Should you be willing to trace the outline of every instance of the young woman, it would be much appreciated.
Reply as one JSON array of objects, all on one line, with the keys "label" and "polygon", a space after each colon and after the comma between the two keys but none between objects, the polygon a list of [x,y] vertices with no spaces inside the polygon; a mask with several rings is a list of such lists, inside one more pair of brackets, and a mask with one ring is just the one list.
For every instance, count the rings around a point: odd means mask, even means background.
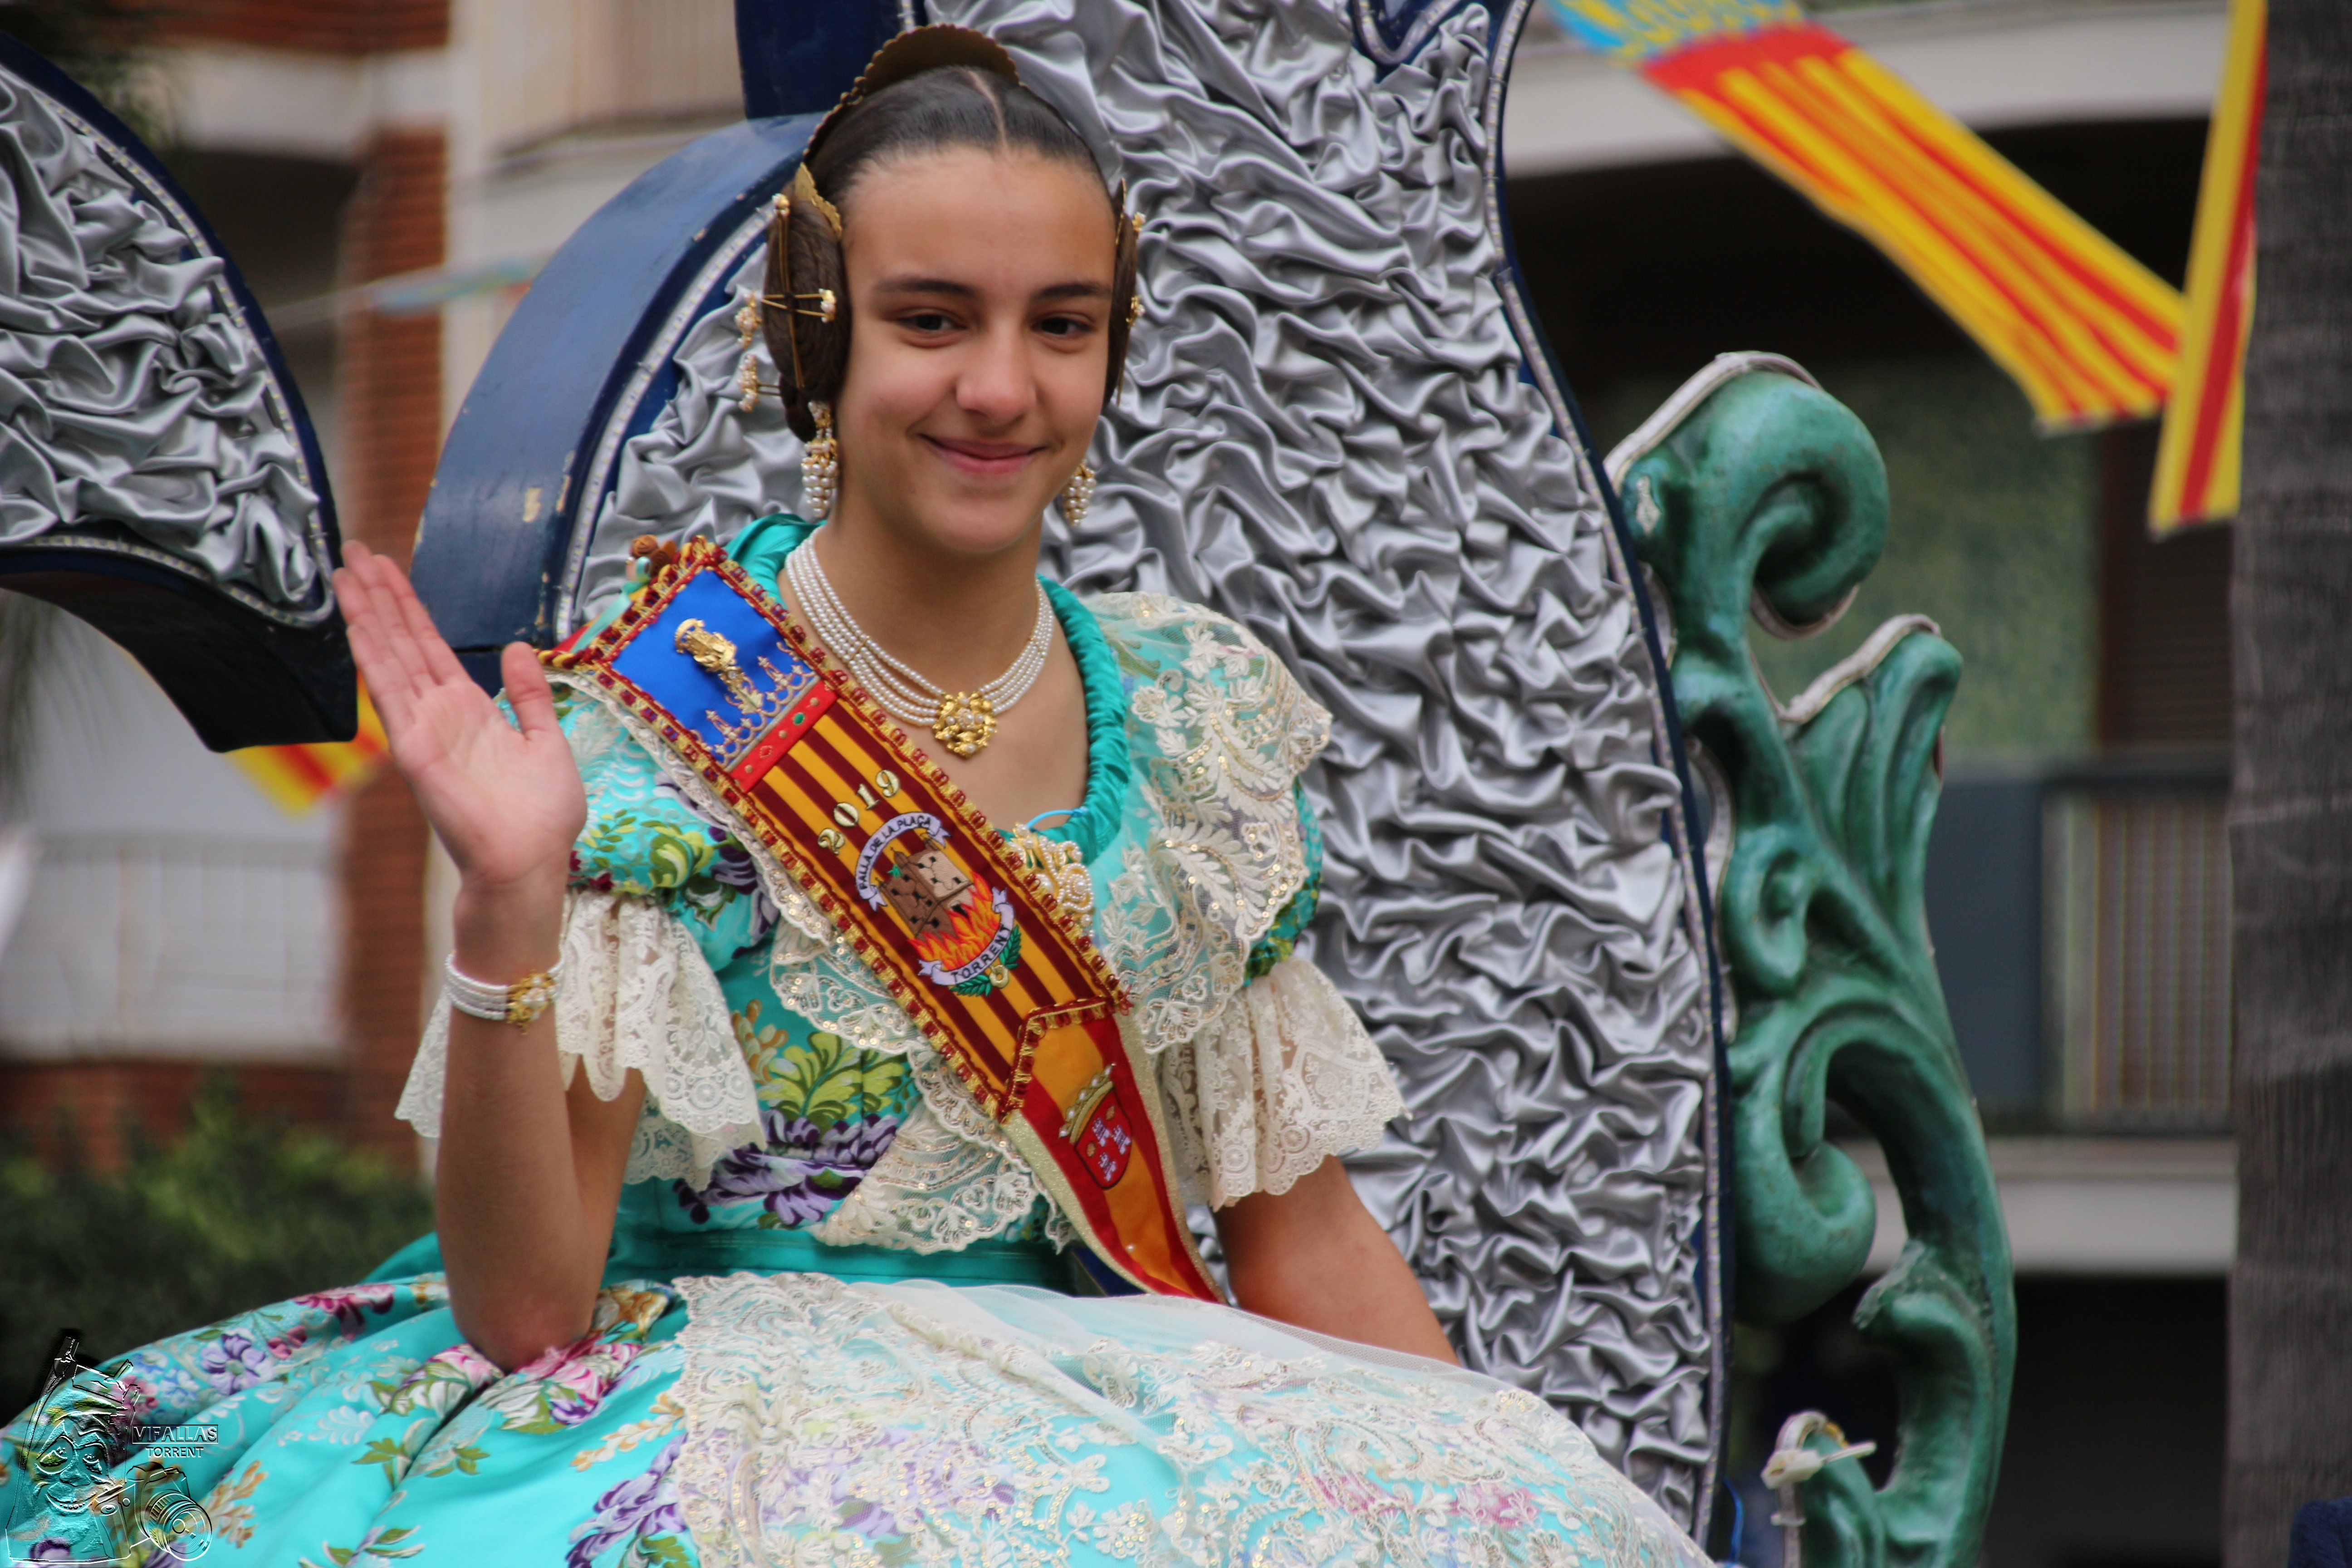
[{"label": "young woman", "polygon": [[[1144,595],[1079,601],[1035,574],[1044,510],[1084,506],[1091,432],[1118,379],[1134,295],[1134,228],[1084,143],[981,35],[929,27],[897,39],[824,126],[776,209],[767,286],[744,324],[764,333],[786,415],[810,441],[811,522],[764,519],[728,545],[646,550],[633,594],[549,662],[505,650],[506,714],[470,683],[394,565],[354,545],[337,588],[395,759],[461,872],[448,980],[402,1112],[439,1140],[439,1233],[364,1285],[299,1300],[133,1353],[110,1368],[146,1424],[218,1427],[187,1469],[223,1563],[464,1562],[1656,1563],[1696,1561],[1691,1543],[1540,1401],[1459,1369],[1412,1277],[1333,1156],[1375,1141],[1400,1100],[1360,1022],[1290,943],[1316,908],[1321,847],[1297,782],[1328,721],[1247,632],[1202,608]],[[1234,1304],[1227,1307],[1182,1230],[1184,1200],[1211,1205]],[[74,1543],[17,1469],[11,1540]]]}]

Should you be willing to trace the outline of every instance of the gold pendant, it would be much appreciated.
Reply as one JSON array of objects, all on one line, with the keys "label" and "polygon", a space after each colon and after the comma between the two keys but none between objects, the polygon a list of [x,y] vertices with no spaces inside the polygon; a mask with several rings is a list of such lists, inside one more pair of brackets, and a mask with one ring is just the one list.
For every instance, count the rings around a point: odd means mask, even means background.
[{"label": "gold pendant", "polygon": [[982,693],[954,692],[940,695],[932,731],[936,739],[956,756],[969,759],[991,742],[997,727],[992,700]]}]

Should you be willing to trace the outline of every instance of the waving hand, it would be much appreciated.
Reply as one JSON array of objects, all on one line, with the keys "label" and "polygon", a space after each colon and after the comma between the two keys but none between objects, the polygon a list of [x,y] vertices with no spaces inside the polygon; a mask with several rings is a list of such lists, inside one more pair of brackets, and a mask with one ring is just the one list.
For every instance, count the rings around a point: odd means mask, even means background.
[{"label": "waving hand", "polygon": [[506,647],[500,670],[519,731],[465,671],[398,567],[390,560],[352,542],[335,581],[356,663],[386,728],[393,757],[472,892],[491,894],[563,886],[572,845],[585,818],[585,798],[576,767],[556,720],[551,691],[531,651],[520,642]]}]

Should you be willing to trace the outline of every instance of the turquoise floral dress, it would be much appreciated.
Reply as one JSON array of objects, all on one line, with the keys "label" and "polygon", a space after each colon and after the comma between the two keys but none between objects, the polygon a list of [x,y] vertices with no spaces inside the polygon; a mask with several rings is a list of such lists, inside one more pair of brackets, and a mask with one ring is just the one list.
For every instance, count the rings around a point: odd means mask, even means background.
[{"label": "turquoise floral dress", "polygon": [[[273,1305],[139,1350],[73,1378],[9,1427],[0,1501],[6,1559],[373,1568],[401,1563],[619,1564],[1602,1563],[1633,1568],[1702,1561],[1688,1539],[1539,1399],[1459,1368],[1321,1337],[1202,1301],[1092,1294],[1066,1227],[1019,1157],[791,882],[618,711],[583,691],[558,692],[591,805],[573,860],[555,1026],[560,1053],[607,1099],[637,1071],[648,1090],[591,1333],[505,1373],[459,1337],[431,1237],[359,1283]],[[1401,1104],[1355,1016],[1292,944],[1316,908],[1322,848],[1297,779],[1328,737],[1328,717],[1247,632],[1211,612],[1151,595],[1079,599],[1047,584],[1087,689],[1090,776],[1078,810],[1026,833],[1066,905],[1084,910],[1136,1004],[1132,1023],[1156,1063],[1188,1198],[1212,1205],[1287,1187],[1328,1155],[1373,1143]],[[809,527],[781,517],[752,525],[730,548],[755,581],[770,585]],[[422,1044],[401,1114],[438,1133],[446,1005]]]}]

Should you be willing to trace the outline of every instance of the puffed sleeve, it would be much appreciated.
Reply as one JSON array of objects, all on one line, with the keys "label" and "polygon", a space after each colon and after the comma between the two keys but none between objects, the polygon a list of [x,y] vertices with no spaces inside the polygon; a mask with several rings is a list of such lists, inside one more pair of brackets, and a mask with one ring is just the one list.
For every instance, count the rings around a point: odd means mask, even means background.
[{"label": "puffed sleeve", "polygon": [[[760,1136],[758,1099],[715,969],[760,944],[773,924],[745,856],[723,826],[705,820],[663,779],[656,764],[612,717],[585,700],[560,693],[559,710],[589,795],[588,821],[575,847],[561,948],[562,966],[553,1009],[557,1046],[567,1085],[584,1068],[592,1089],[604,1100],[617,1097],[633,1069],[646,1082],[646,1104],[631,1152],[625,1179],[677,1178],[702,1182],[719,1156]],[[426,1137],[440,1136],[450,1008],[444,995],[433,1011],[396,1113]]]},{"label": "puffed sleeve", "polygon": [[1388,1067],[1360,1020],[1330,980],[1292,948],[1315,910],[1319,890],[1322,846],[1302,791],[1297,801],[1307,846],[1308,879],[1249,954],[1249,980],[1202,1032],[1168,1050],[1159,1061],[1162,1089],[1174,1113],[1179,1175],[1189,1196],[1218,1209],[1254,1193],[1281,1194],[1331,1156],[1372,1147],[1404,1107]]}]

